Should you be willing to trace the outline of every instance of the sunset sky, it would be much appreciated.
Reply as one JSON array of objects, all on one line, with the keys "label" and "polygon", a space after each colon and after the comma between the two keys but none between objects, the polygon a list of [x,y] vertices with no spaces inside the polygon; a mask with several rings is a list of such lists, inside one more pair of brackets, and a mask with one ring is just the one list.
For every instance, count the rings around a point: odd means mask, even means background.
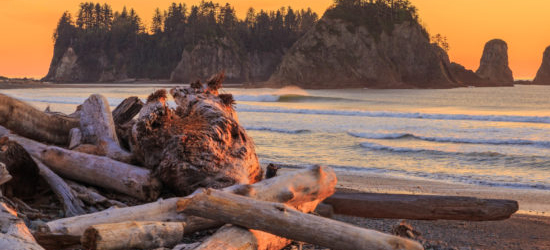
[{"label": "sunset sky", "polygon": [[[550,1],[539,0],[411,0],[418,8],[423,23],[432,35],[438,33],[447,36],[450,47],[450,59],[474,70],[477,69],[485,41],[495,38],[500,38],[508,42],[510,63],[515,79],[530,79],[534,77],[542,59],[542,54],[546,46],[550,45]],[[11,77],[28,77],[41,78],[47,73],[53,50],[52,34],[62,13],[67,10],[74,14],[77,10],[80,0],[0,0],[0,75]],[[332,0],[299,1],[283,0],[232,0],[219,3],[229,2],[236,8],[238,15],[242,17],[250,6],[259,9],[274,9],[289,5],[296,9],[310,7],[321,15],[327,7],[332,4]],[[155,8],[166,9],[173,0],[112,0],[106,2],[112,5],[114,10],[120,10],[124,5],[134,8],[148,26]],[[189,5],[199,3],[200,1],[182,1]]]}]

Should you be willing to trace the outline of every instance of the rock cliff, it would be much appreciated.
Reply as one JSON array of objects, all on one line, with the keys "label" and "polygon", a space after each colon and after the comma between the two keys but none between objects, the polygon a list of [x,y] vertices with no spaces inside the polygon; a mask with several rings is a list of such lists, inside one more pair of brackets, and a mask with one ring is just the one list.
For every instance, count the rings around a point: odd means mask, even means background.
[{"label": "rock cliff", "polygon": [[541,65],[534,80],[533,79],[533,84],[546,85],[550,85],[550,46],[545,49],[545,50],[543,54],[543,60]]},{"label": "rock cliff", "polygon": [[180,61],[171,74],[170,78],[172,82],[191,82],[200,79],[205,79],[221,71],[225,72],[227,82],[249,82],[264,81],[269,78],[282,58],[283,52],[271,52],[249,51],[245,48],[241,47],[228,37],[207,41],[203,41],[199,43],[191,49],[184,50]]},{"label": "rock cliff", "polygon": [[508,47],[505,41],[499,39],[495,39],[486,43],[481,60],[480,61],[480,65],[476,73],[481,78],[489,81],[493,85],[497,86],[506,85],[513,85],[514,80],[512,72],[508,64]]},{"label": "rock cliff", "polygon": [[61,57],[57,60],[52,61],[48,75],[42,80],[57,82],[65,82],[69,83],[74,82],[110,82],[128,78],[125,72],[125,67],[124,63],[113,63],[113,61],[122,61],[123,59],[121,55],[116,55],[114,60],[110,60],[108,56],[103,52],[98,52],[91,56],[80,57],[72,47],[68,47]]},{"label": "rock cliff", "polygon": [[408,22],[395,25],[391,34],[384,32],[378,37],[371,34],[366,26],[361,26],[350,29],[350,24],[343,20],[323,17],[316,26],[295,43],[286,55],[274,75],[270,78],[270,82],[282,85],[296,85],[307,88],[331,88],[354,87],[385,88],[448,88],[461,86],[452,79],[448,69],[450,63],[445,51],[431,43],[419,24]]}]

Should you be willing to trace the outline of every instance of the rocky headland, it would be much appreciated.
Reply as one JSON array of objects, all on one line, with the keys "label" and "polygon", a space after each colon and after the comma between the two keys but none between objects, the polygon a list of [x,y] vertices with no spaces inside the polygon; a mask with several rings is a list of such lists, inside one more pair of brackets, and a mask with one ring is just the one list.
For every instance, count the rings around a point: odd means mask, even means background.
[{"label": "rocky headland", "polygon": [[542,85],[550,85],[550,46],[545,49],[545,50],[543,54],[543,58],[542,63],[538,71],[536,76],[533,81],[533,84]]}]

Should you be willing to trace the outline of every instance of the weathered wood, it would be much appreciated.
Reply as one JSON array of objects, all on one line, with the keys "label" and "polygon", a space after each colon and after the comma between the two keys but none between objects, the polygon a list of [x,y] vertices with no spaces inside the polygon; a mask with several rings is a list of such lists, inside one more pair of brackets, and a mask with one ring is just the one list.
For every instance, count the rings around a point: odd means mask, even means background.
[{"label": "weathered wood", "polygon": [[82,144],[82,134],[80,129],[78,128],[73,128],[70,130],[69,137],[70,139],[68,148],[72,150],[73,149]]},{"label": "weathered wood", "polygon": [[509,200],[487,199],[481,199],[468,197],[421,195],[386,194],[368,193],[337,193],[324,201],[324,202],[332,205],[336,214],[340,214],[370,218],[390,218],[424,220],[435,220],[439,219],[450,220],[482,221],[501,220],[508,218],[519,209],[517,201]]},{"label": "weathered wood", "polygon": [[5,203],[0,203],[0,249],[21,250],[44,250],[41,246],[37,244],[34,238],[27,227],[23,221],[17,217],[17,212],[8,207]]},{"label": "weathered wood", "polygon": [[170,91],[177,105],[175,110],[166,105],[166,91],[160,90],[149,96],[146,104],[141,111],[133,129],[132,148],[136,156],[143,162],[144,166],[155,169],[155,173],[171,191],[180,196],[188,195],[198,188],[203,187],[222,188],[237,184],[250,184],[261,180],[263,176],[255,150],[254,142],[239,123],[236,112],[233,107],[234,101],[231,95],[225,94],[219,95],[217,90],[221,85],[223,74],[210,80],[207,87],[199,83],[187,88],[175,88]]},{"label": "weathered wood", "polygon": [[85,214],[84,205],[81,200],[74,195],[71,188],[65,181],[51,170],[38,159],[34,158],[34,160],[40,170],[40,174],[43,179],[47,182],[54,193],[62,204],[65,212],[65,216],[70,217]]},{"label": "weathered wood", "polygon": [[79,120],[73,118],[45,113],[40,111],[28,104],[0,93],[0,124],[20,135],[36,140],[59,145],[67,145],[69,141],[69,130],[79,126]]},{"label": "weathered wood", "polygon": [[81,249],[80,242],[80,236],[73,236],[61,234],[57,235],[57,234],[46,233],[37,231],[33,233],[34,238],[35,238],[39,245],[43,247],[48,250],[69,249]]},{"label": "weathered wood", "polygon": [[120,207],[127,207],[127,205],[121,202],[114,200],[109,199],[100,194],[94,190],[85,186],[79,184],[75,182],[68,180],[67,183],[73,190],[77,194],[76,196],[81,200],[86,203],[90,205],[101,205],[107,207],[115,206]]},{"label": "weathered wood", "polygon": [[134,118],[140,111],[145,104],[136,96],[132,96],[127,98],[118,105],[112,112],[113,118],[115,125],[122,125],[128,122]]},{"label": "weathered wood", "polygon": [[36,191],[37,183],[40,177],[38,167],[29,154],[21,145],[7,137],[2,137],[0,140],[0,162],[3,162],[6,166],[7,170],[13,178],[1,187],[5,195],[11,197],[13,196],[18,197],[26,197],[34,195]]},{"label": "weathered wood", "polygon": [[[336,182],[335,174],[331,169],[319,166],[316,166],[311,169],[311,175],[300,176],[302,178],[292,178],[292,182],[287,182],[286,192],[280,193],[275,197],[268,195],[268,191],[262,192],[255,190],[245,190],[244,194],[253,194],[248,196],[253,197],[258,200],[270,201],[274,202],[285,203],[306,213],[312,212],[320,202],[334,193]],[[250,230],[245,228],[234,226],[226,227],[219,230],[213,235],[204,241],[196,250],[242,250],[246,249],[253,250],[279,250],[292,242],[288,239],[284,238],[272,234],[257,230]],[[304,187],[310,189],[317,189],[312,192],[313,196],[308,197],[300,193],[304,191]],[[315,183],[315,175],[322,176],[327,176],[324,182]],[[302,182],[307,183],[312,186],[300,186]],[[296,197],[302,197],[307,199],[293,200]],[[274,188],[274,190],[286,190],[282,187],[280,188]],[[271,179],[260,182],[270,182]],[[258,193],[262,195],[253,195]],[[311,192],[309,190],[304,192]]]},{"label": "weathered wood", "polygon": [[0,185],[1,185],[11,180],[14,177],[12,177],[7,169],[6,165],[4,163],[0,162]]},{"label": "weathered wood", "polygon": [[33,156],[40,160],[56,173],[67,178],[80,181],[88,184],[105,188],[135,197],[139,199],[148,201],[156,199],[160,193],[161,187],[161,183],[155,178],[151,174],[150,170],[119,162],[106,157],[96,156],[68,150],[54,146],[48,146],[26,138],[11,134],[4,128],[0,128],[0,136],[7,136],[12,140],[17,142],[22,146]]},{"label": "weathered wood", "polygon": [[97,94],[93,94],[83,103],[81,111],[80,122],[80,129],[82,133],[82,143],[96,145],[102,149],[103,155],[116,160],[128,163],[132,161],[132,155],[121,148],[116,132],[116,130],[112,114],[107,100],[104,96]]},{"label": "weathered wood", "polygon": [[[191,233],[203,229],[211,227],[221,226],[219,222],[198,217],[181,214],[176,212],[178,198],[172,198],[151,203],[124,208],[120,208],[67,218],[51,221],[45,224],[45,228],[52,233],[80,236],[86,228],[96,224],[100,224],[115,223],[129,221],[178,221],[186,223],[185,233]],[[224,191],[234,193],[268,201],[285,202],[293,206],[313,207],[316,202],[319,193],[330,193],[334,188],[336,181],[336,177],[334,171],[329,168],[320,168],[318,167],[292,172],[267,180],[250,185],[239,185],[226,188]],[[298,192],[294,192],[295,196],[292,196],[292,190],[298,190]]]},{"label": "weathered wood", "polygon": [[299,241],[302,241],[327,247],[337,249],[424,249],[418,242],[358,227],[338,221],[300,212],[285,204],[255,200],[250,198],[216,190],[208,189],[189,198],[180,199],[178,203],[178,211],[188,214],[223,221],[229,223],[267,232]]},{"label": "weathered wood", "polygon": [[86,249],[93,250],[106,250],[129,249],[151,249],[161,247],[172,247],[179,243],[183,240],[185,223],[177,222],[150,222],[141,221],[139,222],[134,221],[120,223],[95,225],[88,228],[84,233],[81,239],[82,246]]}]

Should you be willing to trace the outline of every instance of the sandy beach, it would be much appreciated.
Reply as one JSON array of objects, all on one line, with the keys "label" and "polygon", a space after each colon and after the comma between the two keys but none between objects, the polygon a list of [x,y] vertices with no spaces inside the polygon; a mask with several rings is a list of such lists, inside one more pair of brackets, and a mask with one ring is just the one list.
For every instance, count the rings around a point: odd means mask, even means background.
[{"label": "sandy beach", "polygon": [[[431,221],[406,220],[416,231],[420,232],[426,249],[537,249],[541,250],[550,248],[550,191],[481,186],[422,179],[404,178],[378,174],[362,173],[337,172],[339,189],[347,191],[353,190],[362,192],[387,193],[468,196],[483,198],[508,199],[517,200],[521,209],[509,219],[501,221],[477,222],[439,220]],[[402,220],[392,219],[369,219],[337,215],[333,218],[363,227],[391,233],[393,227],[399,224]],[[304,249],[317,249],[312,246],[305,246]],[[293,170],[283,169],[281,173]]]}]

